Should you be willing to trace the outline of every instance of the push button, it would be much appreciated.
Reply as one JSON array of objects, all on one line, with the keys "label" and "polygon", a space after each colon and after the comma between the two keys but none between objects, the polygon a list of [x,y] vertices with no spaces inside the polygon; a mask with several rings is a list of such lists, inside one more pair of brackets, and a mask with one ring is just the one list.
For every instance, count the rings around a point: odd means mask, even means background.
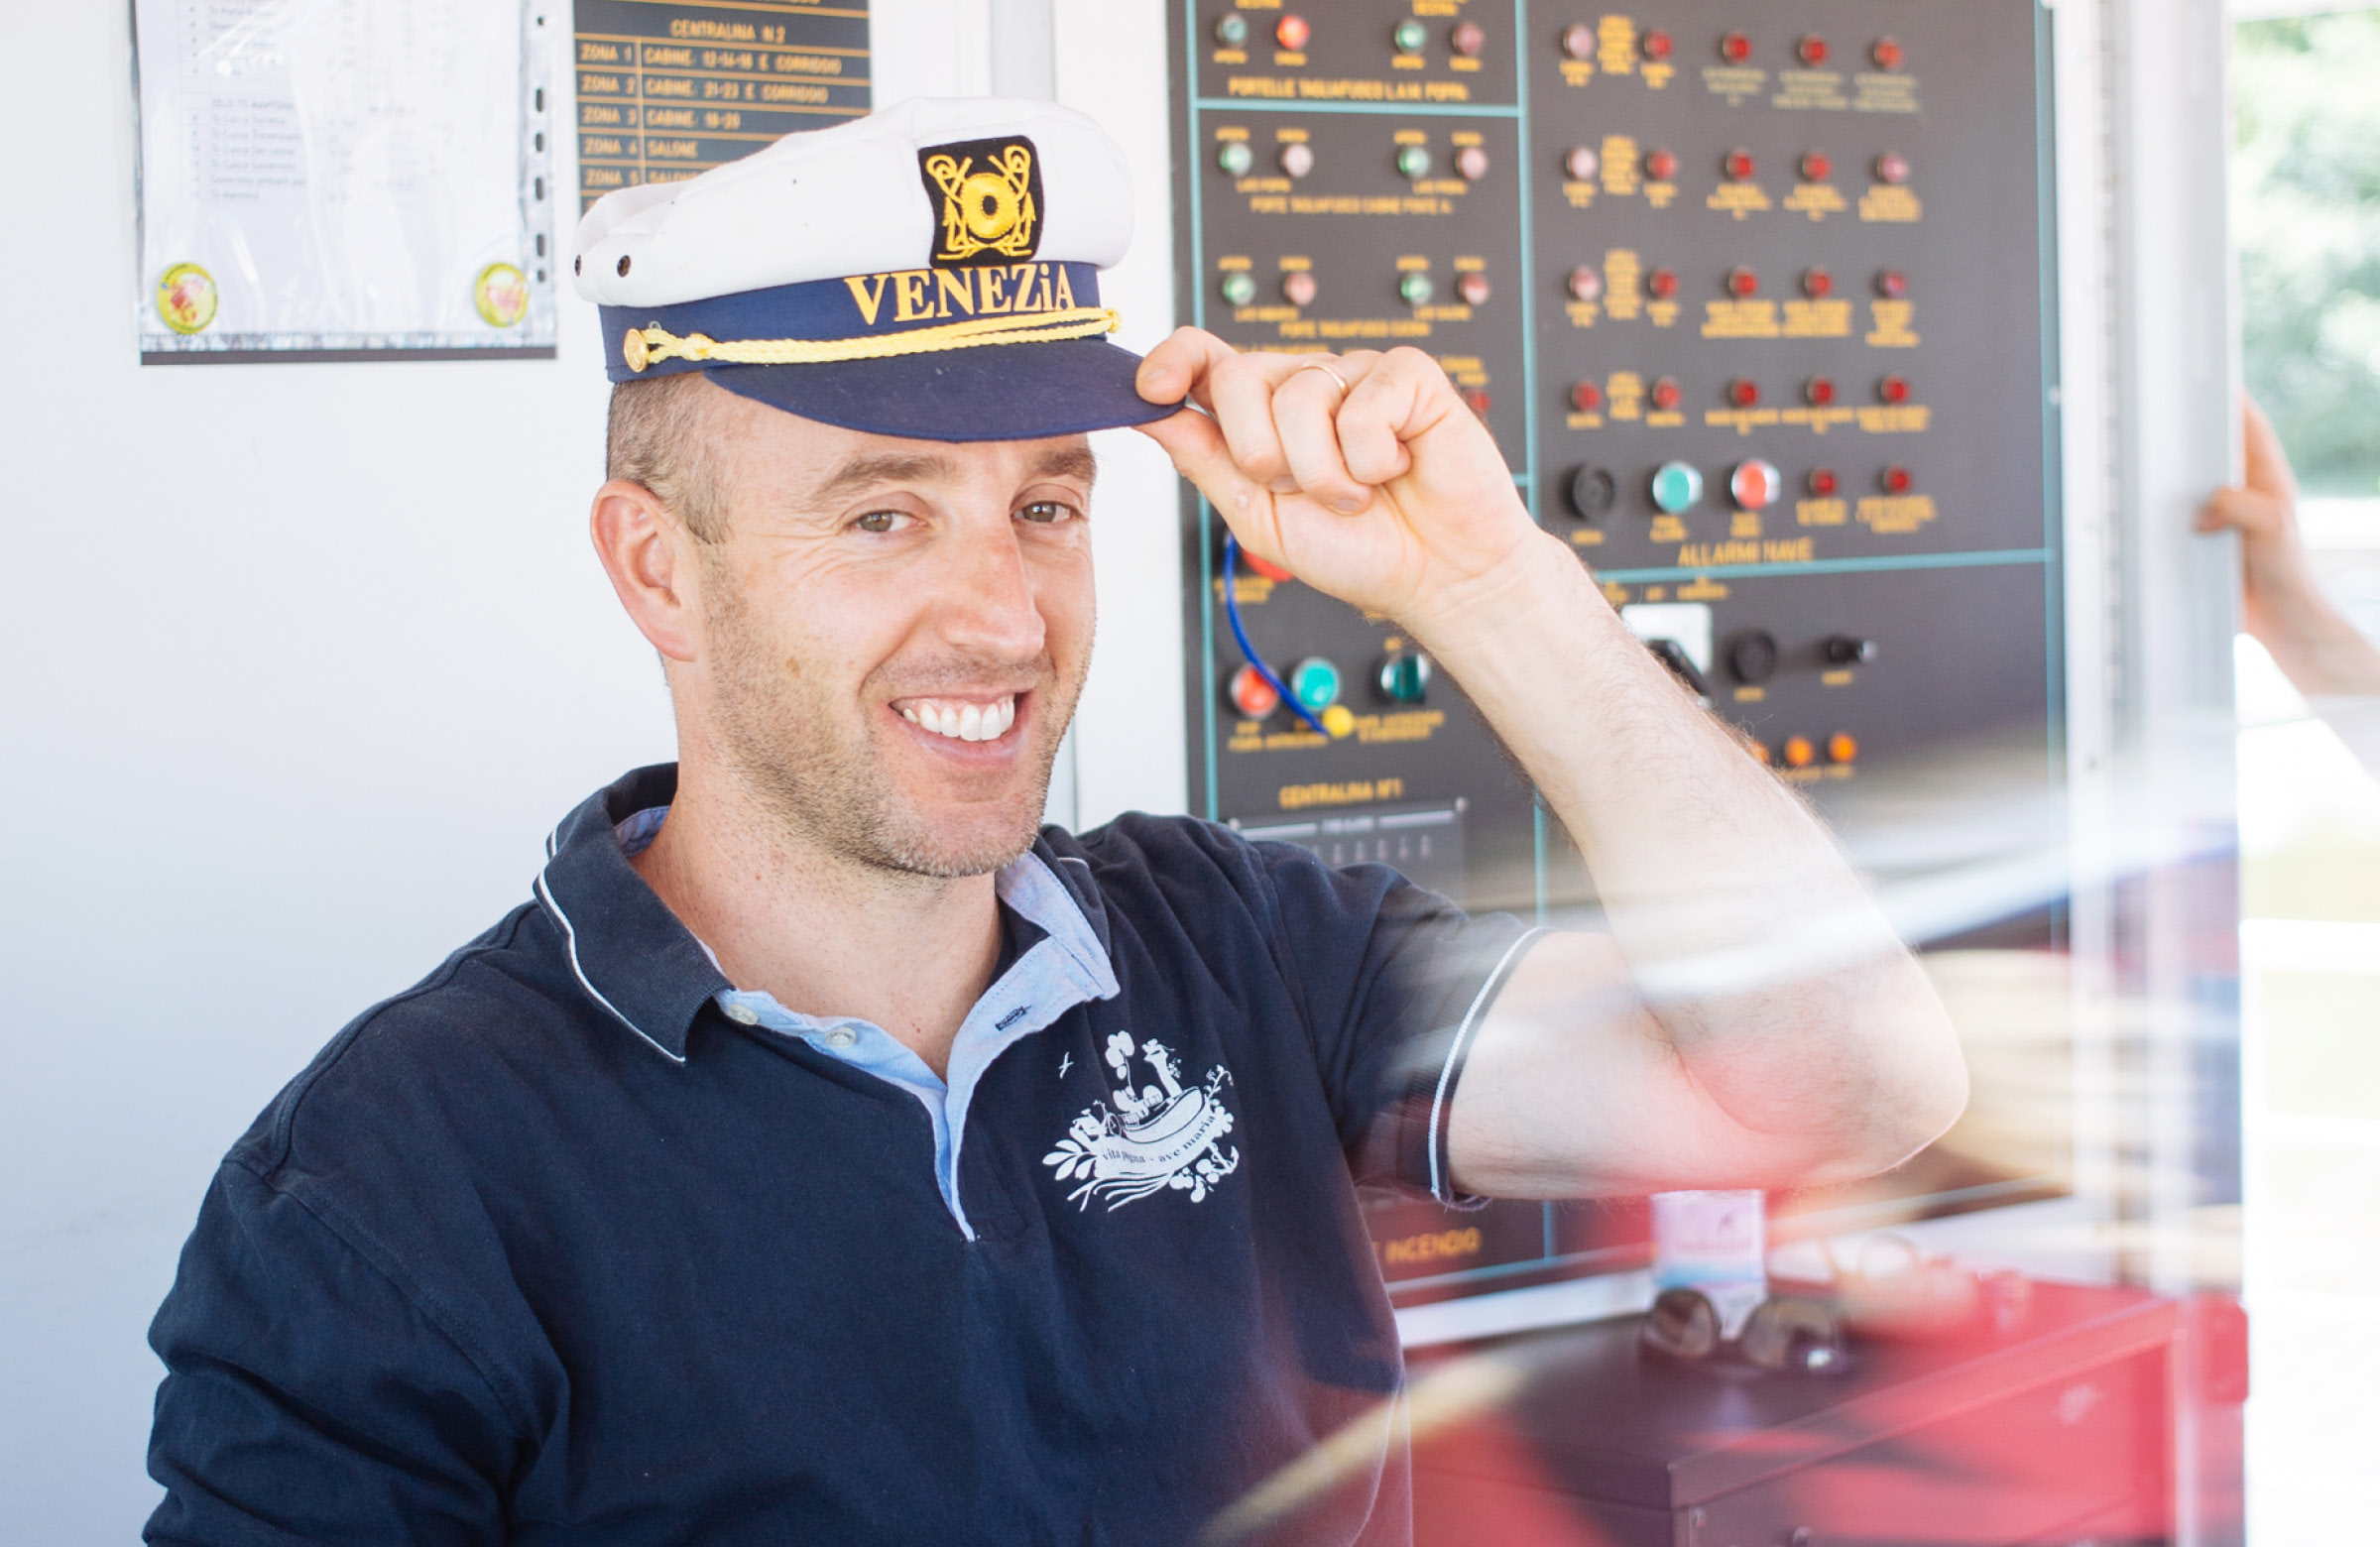
[{"label": "push button", "polygon": [[1252,169],[1253,153],[1244,141],[1230,141],[1221,146],[1217,153],[1217,167],[1226,175],[1234,178],[1245,177]]},{"label": "push button", "polygon": [[1311,37],[1311,25],[1301,17],[1294,14],[1287,14],[1280,18],[1274,29],[1275,41],[1280,49],[1290,52],[1297,52],[1305,49]]},{"label": "push button", "polygon": [[1674,378],[1664,377],[1656,381],[1650,391],[1650,399],[1655,408],[1666,412],[1678,409],[1683,401],[1683,389]]},{"label": "push button", "polygon": [[1432,673],[1431,664],[1427,656],[1416,652],[1394,652],[1382,661],[1377,674],[1378,688],[1383,697],[1394,703],[1410,705],[1424,702]]},{"label": "push button", "polygon": [[1773,677],[1779,661],[1779,647],[1773,636],[1764,631],[1755,630],[1737,637],[1730,646],[1727,658],[1730,671],[1740,683],[1758,686]]},{"label": "push button", "polygon": [[1753,458],[1739,463],[1730,475],[1729,491],[1737,506],[1746,512],[1759,512],[1773,504],[1781,493],[1783,480],[1775,465],[1763,459]]},{"label": "push button", "polygon": [[1338,667],[1325,657],[1314,656],[1300,661],[1292,670],[1287,684],[1299,703],[1312,712],[1318,713],[1337,703],[1342,691],[1342,678]]},{"label": "push button", "polygon": [[1227,48],[1241,48],[1248,42],[1250,31],[1246,18],[1236,13],[1227,13],[1215,23],[1214,36],[1219,44]]},{"label": "push button", "polygon": [[1283,146],[1278,154],[1277,160],[1281,173],[1293,178],[1302,178],[1311,173],[1315,165],[1315,153],[1310,144],[1303,142],[1293,142]]},{"label": "push button", "polygon": [[1815,68],[1825,63],[1830,56],[1830,49],[1823,37],[1814,34],[1801,37],[1796,48],[1797,57],[1806,67]]},{"label": "push button", "polygon": [[1478,181],[1487,175],[1490,164],[1487,150],[1478,146],[1466,146],[1457,151],[1454,158],[1454,167],[1459,176],[1467,181]]},{"label": "push button", "polygon": [[1224,275],[1220,287],[1222,298],[1230,304],[1236,307],[1250,305],[1254,298],[1256,287],[1254,279],[1248,272],[1235,270]]},{"label": "push button", "polygon": [[1303,307],[1312,304],[1318,293],[1318,283],[1310,271],[1292,271],[1282,277],[1281,290],[1284,300],[1293,305]]},{"label": "push button", "polygon": [[1594,149],[1580,145],[1567,152],[1563,164],[1566,178],[1571,181],[1589,182],[1595,179],[1600,170],[1600,158]]},{"label": "push button", "polygon": [[1408,19],[1397,24],[1392,33],[1392,46],[1401,54],[1412,55],[1421,53],[1427,41],[1427,32],[1423,24],[1416,20]]},{"label": "push button", "polygon": [[1728,152],[1723,160],[1722,168],[1724,176],[1730,181],[1747,181],[1756,175],[1756,162],[1748,150],[1739,147]]},{"label": "push button", "polygon": [[1611,510],[1616,500],[1616,480],[1606,468],[1589,465],[1579,468],[1571,478],[1567,491],[1569,502],[1575,514],[1583,520],[1594,521],[1600,519]]},{"label": "push button", "polygon": [[1403,275],[1398,282],[1398,295],[1407,304],[1417,306],[1428,303],[1434,293],[1434,286],[1427,275],[1416,272]]},{"label": "push button", "polygon": [[1649,179],[1656,182],[1668,182],[1675,178],[1678,168],[1678,161],[1675,155],[1666,149],[1655,149],[1644,158],[1644,171]]},{"label": "push button", "polygon": [[1592,381],[1581,380],[1572,387],[1569,397],[1573,410],[1584,415],[1601,411],[1605,401],[1604,393],[1599,385]]},{"label": "push button", "polygon": [[1831,272],[1823,267],[1814,266],[1805,272],[1802,278],[1802,288],[1806,297],[1813,299],[1822,299],[1831,296],[1835,287]]},{"label": "push button", "polygon": [[1806,477],[1805,486],[1810,496],[1819,499],[1832,498],[1839,490],[1838,476],[1832,469],[1822,467],[1812,470]]},{"label": "push button", "polygon": [[1604,293],[1604,281],[1599,271],[1592,267],[1583,265],[1572,270],[1567,279],[1568,290],[1574,299],[1585,302],[1598,300]]},{"label": "push button", "polygon": [[1909,281],[1901,271],[1888,269],[1878,273],[1875,282],[1876,293],[1885,299],[1906,299],[1910,290]]},{"label": "push button", "polygon": [[1747,62],[1752,56],[1752,45],[1747,35],[1737,31],[1730,31],[1723,36],[1719,45],[1720,55],[1726,63],[1738,65]]},{"label": "push button", "polygon": [[1914,477],[1905,466],[1895,465],[1883,470],[1879,477],[1879,485],[1885,494],[1897,496],[1907,494],[1914,485]]},{"label": "push button", "polygon": [[1877,181],[1890,185],[1901,185],[1908,181],[1912,172],[1911,165],[1907,159],[1895,153],[1887,152],[1877,157],[1874,166],[1874,175]]},{"label": "push button", "polygon": [[1428,148],[1418,145],[1407,145],[1399,148],[1395,158],[1395,166],[1399,174],[1410,179],[1418,179],[1428,176],[1432,167],[1432,160]]},{"label": "push button", "polygon": [[1760,394],[1757,385],[1748,379],[1737,378],[1730,383],[1727,390],[1727,401],[1733,408],[1748,409],[1758,405]]},{"label": "push button", "polygon": [[1871,60],[1879,70],[1894,71],[1900,68],[1905,60],[1905,49],[1896,39],[1886,36],[1877,39],[1871,47],[1870,54]]},{"label": "push button", "polygon": [[1757,295],[1759,288],[1758,276],[1750,268],[1740,266],[1731,270],[1725,281],[1727,294],[1738,298],[1747,298]]},{"label": "push button", "polygon": [[1681,515],[1698,505],[1703,495],[1703,478],[1699,471],[1688,463],[1672,461],[1658,468],[1651,478],[1651,496],[1656,507],[1666,514]]},{"label": "push button", "polygon": [[1466,304],[1476,307],[1485,304],[1491,295],[1491,284],[1484,273],[1470,271],[1460,275],[1456,282],[1457,293]]},{"label": "push button", "polygon": [[1804,385],[1804,396],[1807,403],[1814,407],[1828,407],[1834,403],[1837,395],[1835,385],[1828,377],[1812,377]]},{"label": "push button", "polygon": [[1829,738],[1826,751],[1829,761],[1837,765],[1848,765],[1856,761],[1859,749],[1857,740],[1847,733],[1838,732]]},{"label": "push button", "polygon": [[1234,709],[1245,719],[1262,720],[1274,713],[1280,702],[1279,694],[1252,664],[1243,666],[1232,676],[1227,694]]},{"label": "push button", "polygon": [[1644,31],[1640,41],[1640,51],[1646,60],[1658,62],[1669,60],[1674,52],[1674,40],[1666,30],[1655,28]]},{"label": "push button", "polygon": [[1665,300],[1675,298],[1680,288],[1679,278],[1674,271],[1666,268],[1655,268],[1647,277],[1646,286],[1648,293],[1653,298]]},{"label": "push button", "polygon": [[1477,59],[1484,50],[1486,38],[1485,30],[1477,23],[1467,21],[1458,24],[1449,35],[1450,46],[1457,57]]},{"label": "push button", "polygon": [[1583,60],[1593,59],[1597,53],[1598,39],[1595,29],[1583,23],[1577,23],[1566,27],[1561,36],[1561,47],[1564,54],[1572,60]]},{"label": "push button", "polygon": [[1912,395],[1911,385],[1905,377],[1893,373],[1881,379],[1877,388],[1879,400],[1886,405],[1899,406],[1909,402]]},{"label": "push button", "polygon": [[1804,154],[1800,161],[1800,170],[1803,180],[1810,182],[1823,182],[1830,177],[1833,169],[1831,160],[1824,152],[1812,151]]}]

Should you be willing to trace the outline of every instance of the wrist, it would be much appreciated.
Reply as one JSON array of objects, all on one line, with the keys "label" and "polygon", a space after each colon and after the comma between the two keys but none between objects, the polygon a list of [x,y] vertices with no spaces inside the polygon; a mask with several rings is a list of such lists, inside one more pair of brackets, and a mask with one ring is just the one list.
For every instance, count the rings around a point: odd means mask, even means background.
[{"label": "wrist", "polygon": [[1398,621],[1424,649],[1451,665],[1552,610],[1567,611],[1577,608],[1583,592],[1593,608],[1608,611],[1587,572],[1565,543],[1532,525],[1527,535],[1493,567],[1438,588],[1405,610]]}]

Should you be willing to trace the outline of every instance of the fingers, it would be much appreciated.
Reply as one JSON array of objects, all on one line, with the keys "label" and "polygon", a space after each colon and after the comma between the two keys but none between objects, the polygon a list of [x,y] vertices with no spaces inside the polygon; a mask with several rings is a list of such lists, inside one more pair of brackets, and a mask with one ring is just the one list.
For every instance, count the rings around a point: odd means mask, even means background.
[{"label": "fingers", "polygon": [[1352,475],[1343,452],[1341,420],[1345,406],[1380,357],[1366,353],[1337,360],[1311,359],[1303,360],[1274,393],[1273,417],[1295,488],[1341,515],[1356,515],[1368,506],[1373,494],[1368,482]]},{"label": "fingers", "polygon": [[1280,560],[1279,543],[1269,522],[1270,502],[1239,465],[1214,418],[1187,409],[1166,419],[1136,427],[1165,450],[1179,474],[1193,482],[1246,545],[1267,558]]},{"label": "fingers", "polygon": [[2271,421],[2252,400],[2246,400],[2244,414],[2244,483],[2247,488],[2294,503],[2296,492],[2295,479],[2284,448]]},{"label": "fingers", "polygon": [[1211,409],[1210,401],[1203,395],[1206,375],[1218,364],[1237,353],[1216,336],[1185,325],[1177,329],[1144,357],[1135,375],[1136,390],[1146,402],[1165,404],[1193,401]]},{"label": "fingers", "polygon": [[1381,355],[1350,396],[1338,418],[1338,436],[1351,477],[1366,485],[1382,485],[1405,474],[1413,465],[1408,443],[1443,422],[1449,411],[1460,407],[1442,368],[1426,354],[1406,346]]}]

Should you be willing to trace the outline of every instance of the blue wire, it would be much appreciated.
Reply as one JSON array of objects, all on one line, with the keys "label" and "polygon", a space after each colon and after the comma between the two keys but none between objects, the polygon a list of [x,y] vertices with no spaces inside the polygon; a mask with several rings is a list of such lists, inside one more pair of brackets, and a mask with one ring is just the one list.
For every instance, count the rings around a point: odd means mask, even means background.
[{"label": "blue wire", "polygon": [[1236,586],[1239,546],[1235,536],[1227,534],[1223,559],[1223,587],[1227,619],[1244,658],[1293,711],[1301,719],[1318,734],[1328,736],[1328,732],[1318,718],[1304,706],[1258,654],[1250,640],[1240,614]]}]

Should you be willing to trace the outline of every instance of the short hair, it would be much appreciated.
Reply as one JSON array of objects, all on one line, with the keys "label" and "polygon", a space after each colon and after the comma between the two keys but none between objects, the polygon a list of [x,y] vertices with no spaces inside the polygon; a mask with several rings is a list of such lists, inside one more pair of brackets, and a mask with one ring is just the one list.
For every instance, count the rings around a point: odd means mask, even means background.
[{"label": "short hair", "polygon": [[726,536],[728,522],[726,492],[718,463],[719,426],[706,422],[714,406],[705,401],[712,390],[702,372],[692,371],[615,384],[610,399],[607,429],[607,478],[642,484],[661,502],[699,542],[716,543]]}]

